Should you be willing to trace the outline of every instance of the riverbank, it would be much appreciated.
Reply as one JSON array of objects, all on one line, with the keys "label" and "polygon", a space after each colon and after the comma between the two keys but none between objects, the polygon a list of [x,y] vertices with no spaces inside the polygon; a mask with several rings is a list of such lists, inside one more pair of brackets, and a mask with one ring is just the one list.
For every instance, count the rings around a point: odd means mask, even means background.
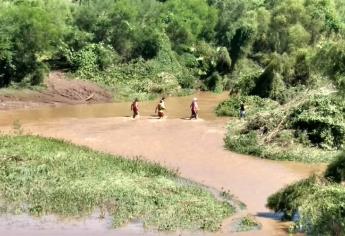
[{"label": "riverbank", "polygon": [[38,108],[46,106],[53,106],[70,105],[83,104],[106,103],[113,101],[113,95],[105,89],[100,87],[93,83],[79,80],[71,80],[67,79],[65,73],[61,71],[53,71],[45,81],[43,86],[32,89],[19,89],[9,88],[0,90],[0,110],[27,109]]},{"label": "riverbank", "polygon": [[235,209],[229,202],[217,200],[211,193],[192,183],[179,178],[176,172],[163,168],[159,164],[149,163],[140,159],[128,160],[118,156],[114,156],[105,154],[57,140],[30,136],[0,136],[0,166],[2,170],[0,174],[0,193],[1,199],[0,208],[2,213],[13,214],[28,214],[34,216],[56,215],[66,217],[78,218],[90,215],[97,210],[101,219],[110,214],[112,221],[112,226],[116,228],[136,220],[142,222],[145,228],[162,231],[179,230],[195,230],[216,231],[220,229],[222,221],[234,213]]}]

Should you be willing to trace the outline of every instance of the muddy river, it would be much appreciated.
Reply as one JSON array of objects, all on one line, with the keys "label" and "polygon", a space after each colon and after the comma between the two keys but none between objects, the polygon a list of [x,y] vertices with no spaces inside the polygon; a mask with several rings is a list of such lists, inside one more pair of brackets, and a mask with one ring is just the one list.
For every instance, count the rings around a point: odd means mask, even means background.
[{"label": "muddy river", "polygon": [[[148,160],[158,162],[165,166],[179,170],[181,176],[218,190],[228,190],[248,206],[246,211],[240,214],[252,214],[256,216],[263,226],[262,230],[244,233],[237,233],[231,232],[230,224],[232,220],[240,215],[224,221],[222,231],[213,234],[200,232],[180,232],[170,233],[148,232],[144,230],[140,222],[135,222],[125,227],[118,229],[111,229],[109,220],[101,220],[94,216],[79,220],[60,220],[52,216],[37,219],[26,216],[1,216],[0,221],[0,235],[132,235],[208,235],[212,236],[235,235],[287,235],[287,225],[278,222],[275,217],[265,206],[267,197],[287,184],[306,177],[314,172],[320,171],[320,167],[308,164],[269,161],[225,151],[223,140],[227,124],[231,125],[231,120],[224,118],[217,118],[214,113],[216,105],[227,98],[227,94],[200,93],[193,96],[181,97],[167,97],[166,102],[168,118],[160,121],[154,117],[154,109],[158,101],[140,102],[141,119],[135,120],[130,119],[130,103],[121,103],[51,107],[39,109],[7,111],[0,112],[0,131],[7,132],[12,131],[14,122],[20,125],[24,132],[50,137],[65,139],[77,144],[85,145],[97,150],[122,155],[129,158],[139,156]],[[201,119],[194,121],[188,120],[189,115],[189,106],[194,96],[199,98],[200,114]],[[134,150],[132,143],[136,144]]]}]

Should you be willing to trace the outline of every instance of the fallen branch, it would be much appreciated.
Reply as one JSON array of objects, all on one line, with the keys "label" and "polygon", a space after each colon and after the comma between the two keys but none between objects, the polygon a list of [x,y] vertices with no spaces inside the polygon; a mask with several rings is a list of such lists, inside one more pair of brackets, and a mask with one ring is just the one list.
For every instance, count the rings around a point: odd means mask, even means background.
[{"label": "fallen branch", "polygon": [[93,98],[94,97],[94,93],[90,94],[86,99],[83,100],[86,101],[87,101]]},{"label": "fallen branch", "polygon": [[[276,136],[278,132],[282,130],[283,126],[284,125],[286,120],[289,116],[290,115],[289,111],[294,108],[298,107],[298,106],[306,101],[312,94],[308,94],[308,90],[307,90],[305,95],[297,98],[287,104],[286,105],[280,112],[282,113],[286,113],[284,117],[281,120],[275,129],[271,132],[268,135],[264,140],[267,143],[271,142],[272,139]],[[300,100],[297,102],[295,101]]]}]

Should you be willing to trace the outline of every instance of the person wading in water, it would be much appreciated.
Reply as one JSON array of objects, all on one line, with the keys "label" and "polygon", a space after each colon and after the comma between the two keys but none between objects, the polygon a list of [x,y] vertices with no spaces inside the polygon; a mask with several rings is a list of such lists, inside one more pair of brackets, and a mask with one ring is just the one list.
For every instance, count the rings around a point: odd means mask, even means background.
[{"label": "person wading in water", "polygon": [[133,117],[131,118],[136,119],[134,118],[139,117],[139,103],[138,105],[139,100],[136,98],[131,105],[131,111],[133,111]]},{"label": "person wading in water", "polygon": [[193,117],[194,119],[198,119],[198,114],[199,108],[197,102],[197,98],[194,98],[190,106],[191,110],[191,116],[190,118],[192,121]]},{"label": "person wading in water", "polygon": [[246,117],[246,113],[244,104],[243,101],[240,105],[240,119],[244,119]]},{"label": "person wading in water", "polygon": [[164,118],[165,114],[166,113],[164,113],[166,109],[165,104],[165,98],[163,97],[160,101],[155,110],[155,113],[159,112],[158,113],[159,119],[160,119]]}]

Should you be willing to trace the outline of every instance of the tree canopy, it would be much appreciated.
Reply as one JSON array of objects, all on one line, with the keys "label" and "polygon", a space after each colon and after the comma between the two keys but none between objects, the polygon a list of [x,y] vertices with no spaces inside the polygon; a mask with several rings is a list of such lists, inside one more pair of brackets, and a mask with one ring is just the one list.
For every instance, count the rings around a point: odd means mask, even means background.
[{"label": "tree canopy", "polygon": [[[101,81],[107,84],[117,84],[119,78],[132,80],[123,74],[131,71],[133,81],[143,81],[148,78],[155,78],[162,73],[167,73],[176,80],[181,87],[210,89],[229,88],[264,97],[268,97],[284,102],[284,91],[300,85],[309,86],[315,84],[315,79],[331,80],[342,92],[345,86],[344,38],[345,26],[345,8],[341,0],[288,0],[284,1],[270,0],[159,0],[54,0],[50,1],[38,0],[17,1],[0,0],[0,86],[7,86],[13,82],[27,81],[33,84],[39,84],[48,68],[61,67],[77,73],[81,78]],[[241,88],[250,81],[251,87]]]}]

